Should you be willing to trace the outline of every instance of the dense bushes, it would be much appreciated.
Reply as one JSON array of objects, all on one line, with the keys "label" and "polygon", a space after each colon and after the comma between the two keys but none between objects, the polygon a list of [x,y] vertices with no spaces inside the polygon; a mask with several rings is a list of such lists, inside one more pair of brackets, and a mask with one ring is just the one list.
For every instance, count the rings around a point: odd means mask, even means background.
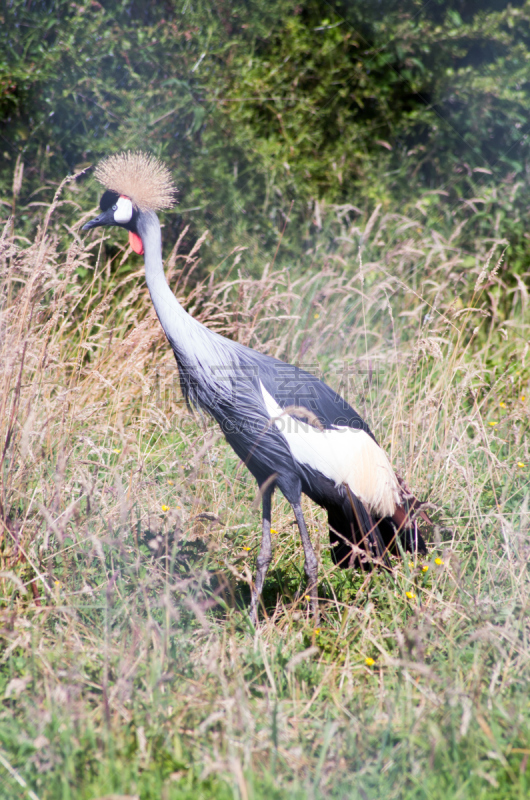
[{"label": "dense bushes", "polygon": [[[222,254],[235,242],[272,252],[289,218],[281,252],[297,254],[311,246],[314,235],[329,222],[325,209],[331,204],[345,205],[350,219],[379,203],[415,214],[419,221],[442,228],[473,211],[473,224],[461,230],[469,239],[492,232],[511,237],[513,267],[526,263],[524,220],[528,204],[530,3],[434,1],[425,5],[418,0],[338,3],[333,8],[323,0],[252,2],[110,2],[77,5],[66,0],[3,2],[0,56],[1,199],[11,206],[11,183],[17,155],[26,164],[20,202],[27,207],[18,222],[33,223],[39,206],[26,205],[47,200],[64,174],[89,164],[117,149],[145,147],[168,159],[181,191],[179,212],[170,219],[175,228],[191,222],[192,234],[208,226],[213,233],[210,259]],[[83,189],[83,205],[89,192],[95,202],[96,189]]]}]

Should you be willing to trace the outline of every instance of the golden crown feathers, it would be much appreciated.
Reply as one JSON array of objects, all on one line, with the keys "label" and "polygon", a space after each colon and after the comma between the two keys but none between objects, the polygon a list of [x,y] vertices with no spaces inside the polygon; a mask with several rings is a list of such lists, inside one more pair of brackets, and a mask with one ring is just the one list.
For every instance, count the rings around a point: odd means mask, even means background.
[{"label": "golden crown feathers", "polygon": [[110,156],[99,163],[96,168],[94,174],[96,178],[105,188],[118,194],[128,196],[135,206],[142,211],[151,210],[155,211],[172,207],[175,201],[176,188],[169,170],[162,162],[152,155],[141,151],[135,152],[127,151]]}]

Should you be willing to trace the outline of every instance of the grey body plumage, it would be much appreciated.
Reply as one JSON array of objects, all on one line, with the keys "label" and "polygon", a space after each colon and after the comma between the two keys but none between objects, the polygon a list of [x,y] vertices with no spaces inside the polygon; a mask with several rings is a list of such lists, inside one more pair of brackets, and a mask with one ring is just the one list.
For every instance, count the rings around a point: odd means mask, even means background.
[{"label": "grey body plumage", "polygon": [[[102,213],[84,228],[118,224],[140,239],[144,250],[146,281],[156,312],[176,358],[182,391],[189,405],[203,410],[216,420],[230,445],[256,479],[263,492],[263,533],[255,586],[252,593],[251,616],[257,621],[257,605],[272,556],[270,530],[272,493],[277,486],[292,505],[302,539],[311,606],[317,613],[317,562],[307,530],[300,503],[302,491],[328,511],[333,560],[342,567],[357,565],[370,569],[374,564],[388,566],[387,552],[395,550],[398,535],[405,548],[425,552],[425,546],[413,515],[420,504],[404,489],[365,422],[349,404],[323,382],[299,368],[253,350],[210,331],[187,313],[170,290],[163,269],[160,225],[154,208],[167,206],[173,190],[164,166],[141,154],[126,154],[99,168],[99,177],[108,189],[102,199]],[[156,172],[152,187],[142,188],[142,207],[135,200],[139,176],[148,181],[150,168]],[[127,168],[131,174],[131,188],[127,192]]]}]

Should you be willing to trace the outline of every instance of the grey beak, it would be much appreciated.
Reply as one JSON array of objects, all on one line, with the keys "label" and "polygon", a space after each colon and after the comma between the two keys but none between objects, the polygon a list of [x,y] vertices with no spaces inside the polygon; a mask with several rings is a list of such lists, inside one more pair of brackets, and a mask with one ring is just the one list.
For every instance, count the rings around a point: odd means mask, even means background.
[{"label": "grey beak", "polygon": [[105,224],[102,218],[103,218],[104,214],[102,214],[92,220],[88,221],[84,226],[83,224],[82,230],[88,230],[102,225]]}]

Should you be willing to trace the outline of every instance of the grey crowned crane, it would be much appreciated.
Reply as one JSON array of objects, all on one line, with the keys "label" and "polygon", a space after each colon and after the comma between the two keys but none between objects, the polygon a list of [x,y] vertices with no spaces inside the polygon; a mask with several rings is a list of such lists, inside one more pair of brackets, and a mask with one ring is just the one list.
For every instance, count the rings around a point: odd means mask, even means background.
[{"label": "grey crowned crane", "polygon": [[277,486],[292,506],[302,540],[311,610],[317,615],[317,561],[307,530],[301,506],[302,491],[328,512],[331,553],[335,564],[345,568],[357,566],[370,570],[375,565],[389,567],[388,552],[397,553],[397,539],[405,550],[426,554],[426,546],[417,524],[418,515],[429,523],[429,519],[396,475],[386,455],[359,414],[331,388],[307,372],[218,335],[190,316],[179,303],[166,281],[162,260],[161,231],[156,211],[172,206],[175,190],[170,173],[162,163],[148,154],[127,152],[111,156],[96,166],[95,177],[106,189],[100,201],[101,214],[84,225],[84,231],[100,226],[117,226],[128,230],[131,247],[144,256],[146,281],[158,318],[176,357],[182,391],[188,404],[203,410],[216,420],[228,442],[256,479],[261,492],[263,514],[261,547],[257,560],[257,573],[251,601],[251,618],[256,624],[258,602],[271,559],[271,498]]}]

